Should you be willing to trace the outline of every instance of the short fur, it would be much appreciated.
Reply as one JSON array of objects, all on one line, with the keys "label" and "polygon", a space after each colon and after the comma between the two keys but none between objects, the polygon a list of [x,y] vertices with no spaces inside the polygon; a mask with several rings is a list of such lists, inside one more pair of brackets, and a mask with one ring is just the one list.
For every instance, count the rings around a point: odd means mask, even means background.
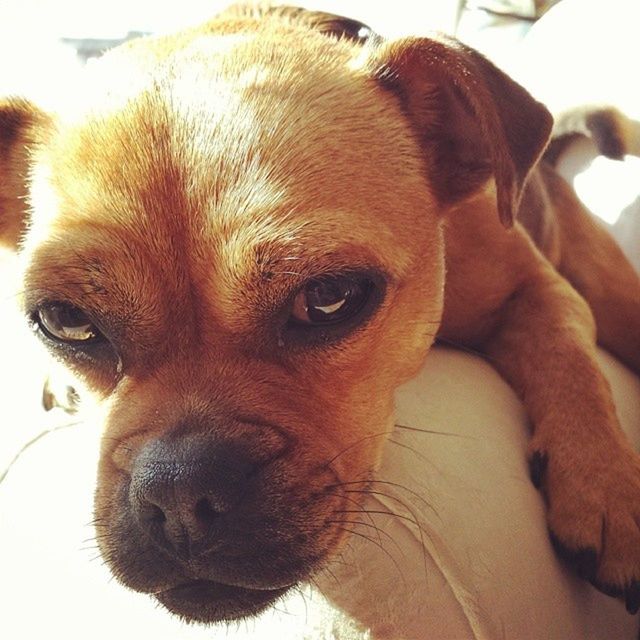
[{"label": "short fur", "polygon": [[[559,548],[599,589],[624,598],[631,612],[640,606],[640,461],[621,432],[608,385],[596,362],[596,340],[640,374],[640,281],[612,240],[589,216],[568,186],[541,157],[553,123],[547,110],[478,53],[447,37],[409,38],[387,43],[351,20],[293,9],[249,10],[236,8],[201,27],[170,36],[140,39],[108,53],[90,69],[72,112],[46,115],[24,101],[0,102],[0,236],[22,254],[26,312],[31,318],[44,302],[63,301],[83,309],[109,338],[109,344],[89,354],[48,342],[49,347],[105,401],[105,430],[95,509],[101,550],[116,577],[129,587],[153,594],[174,613],[202,622],[242,617],[261,610],[297,581],[306,579],[340,549],[346,534],[331,516],[352,503],[344,488],[372,477],[393,422],[393,391],[417,371],[436,337],[483,353],[522,397],[534,427],[530,447],[533,479],[547,498],[549,527]],[[322,273],[375,273],[380,300],[370,317],[343,335],[302,341],[286,328],[292,298],[306,281]],[[208,477],[205,489],[181,487],[169,518],[149,496],[150,486],[179,486],[163,475],[166,464]],[[242,484],[246,491],[221,506],[197,496],[224,484],[227,498]],[[28,192],[30,212],[21,203]]]}]

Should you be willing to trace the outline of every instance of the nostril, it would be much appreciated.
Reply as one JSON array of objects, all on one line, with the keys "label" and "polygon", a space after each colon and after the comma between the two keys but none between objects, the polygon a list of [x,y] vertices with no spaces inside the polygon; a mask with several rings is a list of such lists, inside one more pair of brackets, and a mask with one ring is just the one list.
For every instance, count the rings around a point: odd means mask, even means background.
[{"label": "nostril", "polygon": [[164,523],[166,520],[166,516],[163,510],[158,506],[154,504],[150,504],[150,521],[160,524]]},{"label": "nostril", "polygon": [[165,512],[156,504],[149,502],[144,502],[139,508],[138,512],[142,520],[150,524],[155,524],[162,525],[166,520]]},{"label": "nostril", "polygon": [[213,508],[208,499],[206,498],[202,498],[195,504],[194,514],[197,521],[203,524],[209,524],[219,516],[221,512]]}]

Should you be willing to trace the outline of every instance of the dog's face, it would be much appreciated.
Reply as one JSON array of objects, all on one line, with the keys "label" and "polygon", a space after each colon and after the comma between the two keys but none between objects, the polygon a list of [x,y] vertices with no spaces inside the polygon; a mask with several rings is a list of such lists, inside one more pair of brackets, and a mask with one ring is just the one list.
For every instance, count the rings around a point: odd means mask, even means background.
[{"label": "dog's face", "polygon": [[[177,37],[138,42],[108,54],[89,71],[85,97],[72,112],[38,124],[30,192],[33,215],[22,247],[26,311],[46,344],[104,400],[105,428],[96,499],[96,517],[101,550],[118,579],[136,590],[152,593],[170,610],[190,620],[208,622],[245,616],[259,611],[320,566],[335,552],[346,534],[345,513],[376,466],[393,421],[393,392],[418,369],[436,333],[443,305],[443,211],[476,190],[494,169],[500,194],[517,188],[483,157],[465,165],[466,180],[453,176],[445,187],[432,178],[450,161],[451,143],[477,114],[469,101],[449,113],[459,124],[443,137],[438,108],[456,92],[434,95],[433,85],[442,85],[441,70],[423,88],[402,84],[402,66],[417,64],[406,52],[373,50],[356,39],[330,37],[308,26],[275,20],[233,20]],[[417,90],[431,100],[418,118],[436,124],[426,133],[438,148],[437,166],[427,158],[410,111]]]}]

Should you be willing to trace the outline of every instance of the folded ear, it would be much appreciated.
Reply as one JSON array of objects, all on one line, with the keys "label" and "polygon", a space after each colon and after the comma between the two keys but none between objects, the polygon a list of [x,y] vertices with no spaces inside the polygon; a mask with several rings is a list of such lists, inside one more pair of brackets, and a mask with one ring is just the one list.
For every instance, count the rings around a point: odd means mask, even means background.
[{"label": "folded ear", "polygon": [[43,113],[26,100],[18,99],[0,99],[0,244],[15,249],[26,224],[27,206],[26,201],[30,149],[35,143],[42,124],[47,120]]},{"label": "folded ear", "polygon": [[451,205],[473,194],[493,175],[497,192],[497,206],[500,218],[505,227],[513,224],[526,178],[545,148],[552,126],[552,117],[545,107],[533,99],[525,90],[476,51],[445,35],[434,38],[410,38],[381,45],[369,59],[370,70],[383,86],[397,95],[425,152],[427,167],[435,194],[442,204]]}]

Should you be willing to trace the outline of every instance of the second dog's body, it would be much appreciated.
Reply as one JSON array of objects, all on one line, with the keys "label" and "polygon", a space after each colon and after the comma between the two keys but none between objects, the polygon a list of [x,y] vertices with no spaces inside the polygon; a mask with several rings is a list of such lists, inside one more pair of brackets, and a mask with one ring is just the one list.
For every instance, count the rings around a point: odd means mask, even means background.
[{"label": "second dog's body", "polygon": [[[2,190],[4,240],[15,241],[24,223],[19,197],[28,191],[33,211],[21,248],[25,279],[25,308],[46,343],[106,401],[106,428],[96,503],[101,548],[117,577],[129,587],[152,593],[171,610],[193,621],[231,619],[257,612],[328,561],[344,541],[344,531],[330,523],[350,506],[344,487],[369,479],[393,423],[393,391],[418,370],[435,336],[482,351],[522,397],[532,421],[531,475],[548,499],[550,529],[560,549],[578,561],[584,575],[606,591],[624,596],[630,611],[640,607],[640,463],[620,431],[608,386],[596,363],[596,318],[598,340],[640,373],[640,282],[615,245],[585,214],[567,185],[539,160],[552,126],[548,111],[477,53],[445,38],[383,42],[330,15],[284,11],[231,13],[200,29],[164,38],[140,40],[110,53],[91,71],[87,101],[68,114],[47,117],[22,101],[0,104],[0,169],[9,176]],[[24,143],[32,146],[33,172],[26,186]]]}]

